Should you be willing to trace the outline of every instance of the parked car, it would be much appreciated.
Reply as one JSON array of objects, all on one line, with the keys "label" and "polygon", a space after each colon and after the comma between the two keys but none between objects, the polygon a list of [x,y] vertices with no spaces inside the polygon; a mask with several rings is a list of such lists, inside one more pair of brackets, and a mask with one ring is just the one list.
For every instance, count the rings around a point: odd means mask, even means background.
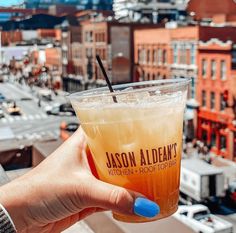
[{"label": "parked car", "polygon": [[74,110],[71,104],[69,103],[66,103],[62,104],[59,106],[60,112],[69,112],[73,115],[76,115]]},{"label": "parked car", "polygon": [[4,113],[1,107],[0,109],[0,119],[4,117]]},{"label": "parked car", "polygon": [[44,89],[46,90],[39,90],[37,94],[39,99],[45,100],[48,101],[52,101],[52,91],[50,90]]},{"label": "parked car", "polygon": [[179,207],[177,211],[173,216],[177,219],[191,228],[196,232],[199,233],[233,233],[233,225],[229,222],[214,215],[210,213],[209,208],[203,205],[198,204],[196,205],[188,206],[184,205]]},{"label": "parked car", "polygon": [[68,116],[75,115],[75,113],[71,105],[67,103],[63,104],[56,104],[52,106],[47,106],[45,109],[47,114],[50,115],[64,115]]},{"label": "parked car", "polygon": [[14,107],[9,107],[7,110],[7,112],[11,115],[21,115],[21,111],[20,107],[16,106]]},{"label": "parked car", "polygon": [[67,140],[72,134],[74,132],[78,129],[79,125],[79,123],[75,122],[69,122],[71,123],[63,122],[60,125],[60,136],[63,140]]},{"label": "parked car", "polygon": [[75,122],[65,123],[67,122],[62,122],[60,126],[61,131],[62,130],[65,130],[69,132],[74,132],[78,129],[79,125],[79,123]]},{"label": "parked car", "polygon": [[0,102],[6,101],[5,100],[6,98],[5,97],[1,92],[0,95]]}]

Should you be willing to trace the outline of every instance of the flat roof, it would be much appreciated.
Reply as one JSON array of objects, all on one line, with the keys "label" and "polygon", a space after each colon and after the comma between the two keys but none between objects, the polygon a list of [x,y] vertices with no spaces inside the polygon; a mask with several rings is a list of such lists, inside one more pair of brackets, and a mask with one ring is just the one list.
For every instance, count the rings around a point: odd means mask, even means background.
[{"label": "flat roof", "polygon": [[44,156],[42,157],[46,157],[48,156],[58,148],[63,142],[61,139],[57,139],[59,140],[54,140],[42,142],[35,142],[33,145],[34,149],[35,149],[42,155]]},{"label": "flat roof", "polygon": [[210,175],[223,173],[223,170],[219,168],[209,164],[199,159],[183,159],[181,162],[181,167],[185,168],[198,174],[203,175]]}]

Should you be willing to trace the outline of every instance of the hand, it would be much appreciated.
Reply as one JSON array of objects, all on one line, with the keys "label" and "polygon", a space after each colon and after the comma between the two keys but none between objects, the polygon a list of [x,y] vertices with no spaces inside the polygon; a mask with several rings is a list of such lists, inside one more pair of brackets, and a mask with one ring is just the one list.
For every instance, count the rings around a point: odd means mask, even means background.
[{"label": "hand", "polygon": [[86,143],[83,131],[80,129],[73,135],[51,155],[35,168],[23,176],[0,188],[0,203],[6,208],[14,222],[18,232],[26,232],[55,233],[60,232],[67,228],[76,222],[95,212],[105,209],[110,209],[116,212],[128,215],[132,215],[136,197],[143,195],[109,184],[105,183],[95,178],[92,174],[89,167],[86,154]]}]

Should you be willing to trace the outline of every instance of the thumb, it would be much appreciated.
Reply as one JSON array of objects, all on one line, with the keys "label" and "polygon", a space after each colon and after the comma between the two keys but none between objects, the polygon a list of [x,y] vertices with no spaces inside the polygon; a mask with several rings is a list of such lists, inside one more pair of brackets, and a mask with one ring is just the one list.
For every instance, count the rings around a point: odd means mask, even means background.
[{"label": "thumb", "polygon": [[147,199],[141,194],[124,188],[103,182],[94,178],[92,182],[89,183],[88,193],[89,201],[88,203],[95,207],[98,207],[111,210],[118,213],[127,215],[131,215],[135,214],[146,217],[153,217],[157,215],[160,211],[159,207],[156,203],[151,201]]}]

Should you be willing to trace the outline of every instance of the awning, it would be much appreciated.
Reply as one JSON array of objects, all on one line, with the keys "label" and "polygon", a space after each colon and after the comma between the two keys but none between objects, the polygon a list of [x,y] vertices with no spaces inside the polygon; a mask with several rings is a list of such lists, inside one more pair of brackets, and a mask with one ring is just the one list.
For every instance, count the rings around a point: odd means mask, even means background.
[{"label": "awning", "polygon": [[198,102],[197,100],[196,102],[196,100],[192,98],[193,99],[188,99],[186,103],[187,107],[194,108],[198,108],[200,106]]},{"label": "awning", "polygon": [[184,120],[193,120],[194,118],[194,110],[192,109],[186,109],[185,113],[184,114]]}]

